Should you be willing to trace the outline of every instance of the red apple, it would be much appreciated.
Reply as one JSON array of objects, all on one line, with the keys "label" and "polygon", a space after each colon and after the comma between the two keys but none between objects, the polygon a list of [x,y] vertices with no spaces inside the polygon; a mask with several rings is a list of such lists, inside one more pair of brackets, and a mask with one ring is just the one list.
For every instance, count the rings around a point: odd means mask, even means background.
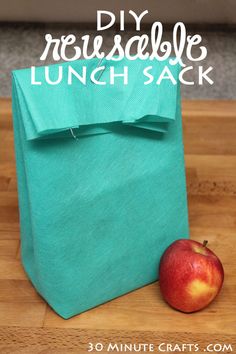
[{"label": "red apple", "polygon": [[197,311],[205,307],[212,302],[219,292],[222,286],[224,278],[224,272],[223,267],[219,259],[211,250],[206,247],[207,241],[204,241],[203,244],[192,240],[181,239],[172,243],[166,250],[161,258],[159,272],[159,281],[161,293],[168,304],[178,310],[188,313]]}]

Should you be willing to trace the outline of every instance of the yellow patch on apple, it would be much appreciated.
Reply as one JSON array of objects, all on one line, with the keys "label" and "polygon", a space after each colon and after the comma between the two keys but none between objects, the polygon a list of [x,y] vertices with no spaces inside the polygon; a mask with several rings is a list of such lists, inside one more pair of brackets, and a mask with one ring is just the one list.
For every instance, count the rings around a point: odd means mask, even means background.
[{"label": "yellow patch on apple", "polygon": [[212,297],[213,299],[218,291],[217,287],[211,286],[202,280],[196,279],[192,281],[191,281],[188,286],[187,289],[188,293],[194,298],[199,298],[203,296],[208,296],[208,300],[211,301]]},{"label": "yellow patch on apple", "polygon": [[198,246],[195,246],[194,244],[193,249],[196,253],[198,253],[203,255],[207,255],[207,253],[206,249]]}]

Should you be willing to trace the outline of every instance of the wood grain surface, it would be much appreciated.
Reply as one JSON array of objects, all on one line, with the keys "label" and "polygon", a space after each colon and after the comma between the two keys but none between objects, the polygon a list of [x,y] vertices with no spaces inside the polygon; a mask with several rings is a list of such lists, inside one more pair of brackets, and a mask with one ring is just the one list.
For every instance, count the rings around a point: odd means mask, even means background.
[{"label": "wood grain surface", "polygon": [[[147,343],[155,345],[155,352],[158,352],[158,345],[163,342],[172,344],[195,343],[199,344],[199,353],[204,353],[209,343],[231,344],[233,351],[236,351],[236,232],[236,101],[183,101],[183,120],[189,211],[191,238],[200,241],[208,239],[210,248],[221,258],[225,269],[225,282],[222,291],[215,301],[206,309],[197,313],[187,315],[173,310],[167,306],[160,296],[158,282],[128,294],[68,320],[64,320],[54,313],[41,297],[36,292],[27,278],[21,265],[20,258],[19,223],[11,113],[11,103],[9,99],[0,99],[0,353],[88,353],[88,342],[101,343],[105,346],[101,352],[106,353],[108,343]],[[223,353],[232,352],[230,347],[224,347]],[[185,348],[184,352],[191,352]]]}]

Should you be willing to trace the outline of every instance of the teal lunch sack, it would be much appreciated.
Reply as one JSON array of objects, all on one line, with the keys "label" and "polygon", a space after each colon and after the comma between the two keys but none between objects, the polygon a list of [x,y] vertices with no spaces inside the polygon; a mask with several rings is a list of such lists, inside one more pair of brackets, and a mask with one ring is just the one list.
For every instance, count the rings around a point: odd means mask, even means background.
[{"label": "teal lunch sack", "polygon": [[[41,85],[31,85],[31,69],[13,70],[13,112],[21,233],[21,246],[22,260],[25,270],[36,289],[56,312],[64,318],[68,318],[154,281],[158,278],[158,265],[163,251],[176,239],[188,237],[188,225],[185,174],[182,135],[180,87],[165,78],[159,86],[154,81],[146,86],[143,71],[147,66],[153,66],[152,72],[156,78],[167,64],[178,82],[179,67],[170,65],[165,61],[134,60],[108,61],[104,59],[105,68],[100,79],[105,85],[96,85],[89,79],[85,85],[75,78],[70,86],[65,76],[58,85],[51,85],[42,80]],[[65,70],[70,66],[78,72],[84,65],[89,73],[98,66],[99,59],[93,59],[50,65],[50,76],[56,79],[59,65]],[[122,77],[116,77],[113,85],[108,81],[111,65],[117,73],[126,66],[129,74],[128,84],[124,85]],[[36,72],[38,80],[44,76],[44,67],[37,67]]]}]

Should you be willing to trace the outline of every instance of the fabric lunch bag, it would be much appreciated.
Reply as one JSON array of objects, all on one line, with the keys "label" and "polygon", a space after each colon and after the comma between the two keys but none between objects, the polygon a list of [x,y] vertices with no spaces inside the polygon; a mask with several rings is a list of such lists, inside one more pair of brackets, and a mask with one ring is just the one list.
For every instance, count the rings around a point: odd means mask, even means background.
[{"label": "fabric lunch bag", "polygon": [[[68,318],[154,281],[158,278],[158,267],[161,255],[170,243],[179,238],[188,238],[188,224],[185,174],[182,135],[180,89],[178,79],[179,67],[170,65],[167,61],[134,60],[108,61],[104,59],[105,68],[99,80],[105,84],[97,85],[88,79],[86,85],[74,78],[69,86],[66,74],[58,85],[51,85],[44,80],[45,67],[36,67],[36,75],[41,84],[31,86],[31,69],[13,70],[13,116],[20,216],[22,261],[26,272],[37,290],[60,316]],[[85,67],[88,75],[98,66],[98,58],[53,65],[49,67],[51,78],[56,80],[60,64],[65,74],[70,66],[78,73]],[[143,69],[151,65],[153,75],[156,79],[167,65],[178,83],[174,85],[171,80],[163,79],[159,86],[154,79],[151,84],[144,85]],[[126,65],[129,76],[128,82],[125,86],[122,77],[116,77],[113,85],[108,81],[112,65],[116,73],[121,73]]]}]

